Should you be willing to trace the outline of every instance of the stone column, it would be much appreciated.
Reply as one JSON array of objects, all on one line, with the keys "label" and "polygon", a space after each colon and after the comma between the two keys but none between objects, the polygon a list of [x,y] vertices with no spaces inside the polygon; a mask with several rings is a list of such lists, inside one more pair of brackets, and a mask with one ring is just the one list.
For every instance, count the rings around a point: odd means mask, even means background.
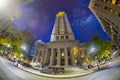
[{"label": "stone column", "polygon": [[32,63],[36,62],[35,61],[36,55],[36,48],[34,54],[31,64]]},{"label": "stone column", "polygon": [[80,51],[79,47],[77,47],[78,49],[78,64],[80,64]]},{"label": "stone column", "polygon": [[35,47],[35,50],[34,55],[32,61],[32,63],[35,63],[36,61],[37,51],[37,47]]},{"label": "stone column", "polygon": [[63,48],[65,49],[65,66],[68,67],[68,55],[67,48]]},{"label": "stone column", "polygon": [[43,65],[45,65],[47,61],[47,57],[48,55],[47,52],[48,54],[48,49],[46,49],[44,58]]},{"label": "stone column", "polygon": [[81,55],[82,57],[82,52],[79,48],[79,63],[81,68],[82,66],[82,60]]},{"label": "stone column", "polygon": [[54,65],[53,64],[54,52],[54,48],[52,48],[51,51],[50,62],[50,66]]},{"label": "stone column", "polygon": [[45,52],[43,48],[41,51],[42,52],[41,61],[41,67],[43,67],[43,62],[44,64],[43,60],[44,61]]},{"label": "stone column", "polygon": [[57,59],[57,66],[60,66],[61,61],[61,57],[60,48],[58,48],[58,52]]},{"label": "stone column", "polygon": [[[37,54],[36,57],[36,63],[38,63],[40,56],[40,51],[42,50],[39,49]],[[40,63],[40,62],[39,61],[39,63]]]},{"label": "stone column", "polygon": [[74,55],[73,46],[71,49],[71,53],[72,61],[72,65],[75,66],[75,59]]}]

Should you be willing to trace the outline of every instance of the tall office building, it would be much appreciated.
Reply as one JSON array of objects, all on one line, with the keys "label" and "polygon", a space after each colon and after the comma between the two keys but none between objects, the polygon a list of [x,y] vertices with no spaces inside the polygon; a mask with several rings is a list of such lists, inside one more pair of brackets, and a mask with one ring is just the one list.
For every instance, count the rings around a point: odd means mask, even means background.
[{"label": "tall office building", "polygon": [[117,47],[120,46],[120,0],[90,0],[89,9],[90,7],[90,9],[94,14],[97,18],[104,30],[111,38],[115,43],[116,48]]},{"label": "tall office building", "polygon": [[58,12],[57,16],[56,14],[56,19],[53,29],[51,37],[51,41],[62,40],[62,39],[66,40],[70,39],[68,40],[75,40],[74,35],[69,22],[68,19],[68,18],[65,12]]},{"label": "tall office building", "polygon": [[35,43],[35,50],[32,62],[31,64],[33,65],[48,66],[62,66],[66,67],[71,66],[82,66],[82,64],[84,61],[83,57],[84,58],[85,58],[84,54],[87,54],[87,52],[85,48],[85,44],[81,43],[80,44],[78,40],[75,40],[73,31],[72,30],[66,13],[64,12],[59,12],[56,14],[56,18],[55,22],[51,36],[51,42],[45,44],[44,42],[40,41],[40,40]]}]

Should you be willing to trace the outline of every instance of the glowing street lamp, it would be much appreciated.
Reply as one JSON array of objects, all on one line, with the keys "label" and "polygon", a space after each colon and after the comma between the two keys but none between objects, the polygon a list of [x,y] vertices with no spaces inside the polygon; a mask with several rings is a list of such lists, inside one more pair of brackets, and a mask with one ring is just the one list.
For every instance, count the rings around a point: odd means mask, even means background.
[{"label": "glowing street lamp", "polygon": [[21,54],[20,57],[23,57],[25,55]]},{"label": "glowing street lamp", "polygon": [[10,46],[10,44],[7,44],[8,49]]},{"label": "glowing street lamp", "polygon": [[27,46],[25,44],[21,46],[21,49],[25,51],[27,50]]},{"label": "glowing street lamp", "polygon": [[90,49],[90,53],[94,52],[96,49],[97,48],[93,47]]}]

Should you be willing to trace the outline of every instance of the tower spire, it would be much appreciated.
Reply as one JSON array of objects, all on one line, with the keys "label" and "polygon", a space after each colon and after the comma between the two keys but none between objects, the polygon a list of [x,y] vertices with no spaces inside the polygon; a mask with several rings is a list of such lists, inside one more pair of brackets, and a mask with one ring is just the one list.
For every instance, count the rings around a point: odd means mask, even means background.
[{"label": "tower spire", "polygon": [[71,26],[68,19],[67,14],[65,12],[61,11],[62,12],[58,12],[56,15],[56,19],[55,22],[52,33],[51,37],[51,41],[64,40],[74,40],[75,38],[74,39],[74,34],[71,28]]}]

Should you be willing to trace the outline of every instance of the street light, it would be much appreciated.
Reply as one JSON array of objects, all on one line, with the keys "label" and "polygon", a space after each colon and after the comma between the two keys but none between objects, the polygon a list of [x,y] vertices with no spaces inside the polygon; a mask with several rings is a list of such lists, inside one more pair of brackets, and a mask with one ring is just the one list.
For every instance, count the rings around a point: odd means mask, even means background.
[{"label": "street light", "polygon": [[8,49],[10,46],[10,44],[7,44]]},{"label": "street light", "polygon": [[23,57],[25,55],[21,54],[20,57]]},{"label": "street light", "polygon": [[90,53],[91,53],[95,52],[96,48],[95,47],[91,47],[93,48],[90,48]]},{"label": "street light", "polygon": [[26,52],[27,51],[27,47],[24,43],[21,47],[22,50]]}]

